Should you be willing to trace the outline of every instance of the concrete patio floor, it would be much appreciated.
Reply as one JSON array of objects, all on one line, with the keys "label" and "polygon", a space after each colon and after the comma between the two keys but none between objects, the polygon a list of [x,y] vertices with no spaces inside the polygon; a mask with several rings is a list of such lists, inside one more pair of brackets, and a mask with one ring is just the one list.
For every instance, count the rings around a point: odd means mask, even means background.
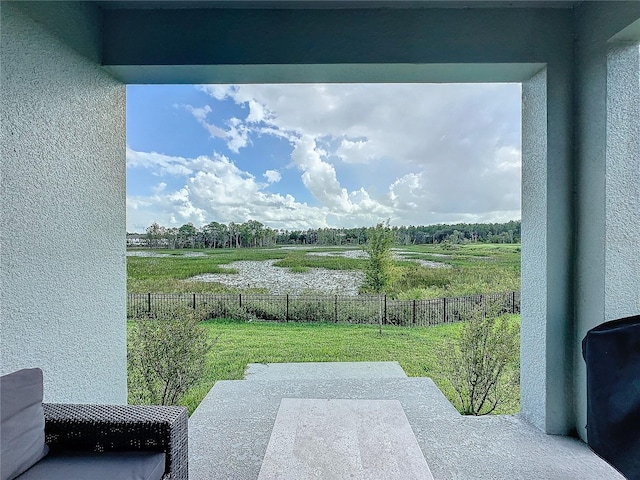
[{"label": "concrete patio floor", "polygon": [[572,438],[546,435],[516,416],[465,417],[459,414],[429,378],[408,378],[396,362],[363,363],[255,364],[247,366],[246,380],[217,382],[189,420],[189,456],[190,480],[223,479],[252,480],[258,478],[282,398],[396,400],[400,402],[426,461],[435,479],[478,480],[486,479],[603,480],[625,479],[620,474],[589,450],[583,442]]}]

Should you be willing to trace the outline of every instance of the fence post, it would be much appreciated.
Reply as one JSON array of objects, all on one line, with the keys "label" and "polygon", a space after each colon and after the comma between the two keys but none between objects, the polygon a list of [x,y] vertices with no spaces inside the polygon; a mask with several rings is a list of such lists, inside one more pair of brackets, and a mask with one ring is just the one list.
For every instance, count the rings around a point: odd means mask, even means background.
[{"label": "fence post", "polygon": [[239,306],[241,309],[242,305],[242,294],[239,294]]},{"label": "fence post", "polygon": [[515,291],[512,291],[511,294],[512,300],[511,304],[512,303],[511,313],[514,314],[515,314]]},{"label": "fence post", "polygon": [[447,323],[447,306],[446,297],[443,297],[443,323]]},{"label": "fence post", "polygon": [[335,302],[334,315],[335,323],[338,323],[338,297],[339,296],[335,295]]},{"label": "fence post", "polygon": [[285,319],[287,323],[289,320],[289,294],[286,294],[286,304]]},{"label": "fence post", "polygon": [[196,310],[196,293],[193,293],[193,297],[192,301],[193,299],[192,306],[193,304],[193,309]]},{"label": "fence post", "polygon": [[413,325],[417,324],[416,323],[416,301],[414,298],[413,303]]},{"label": "fence post", "polygon": [[384,298],[384,324],[386,324],[388,323],[387,316],[387,296],[385,293]]},{"label": "fence post", "polygon": [[148,293],[147,304],[148,307],[146,312],[151,313],[151,292]]}]

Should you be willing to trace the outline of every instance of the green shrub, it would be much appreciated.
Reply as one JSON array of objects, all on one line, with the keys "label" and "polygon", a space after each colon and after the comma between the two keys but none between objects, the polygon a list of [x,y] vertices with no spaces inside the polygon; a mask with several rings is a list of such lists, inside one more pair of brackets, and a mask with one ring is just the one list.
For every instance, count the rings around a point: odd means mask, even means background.
[{"label": "green shrub", "polygon": [[215,342],[209,340],[208,332],[200,325],[200,314],[189,307],[177,307],[163,311],[157,318],[145,318],[137,319],[129,336],[128,349],[128,359],[129,369],[128,382],[130,403],[169,405],[177,405],[189,389],[200,381],[205,371],[207,355]]},{"label": "green shrub", "polygon": [[483,415],[492,413],[503,403],[512,398],[518,385],[518,368],[512,368],[518,363],[519,332],[506,315],[499,316],[495,315],[495,307],[483,308],[475,308],[460,328],[459,342],[450,342],[440,352],[446,377],[449,379],[461,403],[461,413],[468,415]]},{"label": "green shrub", "polygon": [[289,312],[289,320],[299,322],[335,322],[335,310],[333,302],[313,300],[297,299],[290,303]]}]

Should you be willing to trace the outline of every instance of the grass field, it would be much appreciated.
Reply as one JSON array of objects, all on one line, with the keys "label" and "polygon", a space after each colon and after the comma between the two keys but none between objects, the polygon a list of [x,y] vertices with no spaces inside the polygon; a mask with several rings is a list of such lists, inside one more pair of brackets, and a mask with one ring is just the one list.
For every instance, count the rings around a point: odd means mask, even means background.
[{"label": "grass field", "polygon": [[[456,246],[428,245],[397,247],[406,252],[404,258],[428,260],[446,264],[451,268],[428,268],[406,260],[395,261],[395,279],[388,293],[397,299],[421,299],[462,296],[484,293],[515,291],[520,290],[520,245],[500,244],[468,244]],[[168,255],[160,258],[127,257],[127,288],[129,292],[186,293],[212,293],[235,292],[239,290],[218,283],[189,281],[189,278],[199,274],[229,272],[219,267],[240,260],[277,260],[275,265],[302,274],[310,268],[322,268],[344,270],[364,269],[367,260],[341,257],[308,255],[307,252],[341,252],[347,248],[335,248],[309,247],[295,250],[281,248],[255,249],[161,250],[157,252]],[[204,256],[191,257],[184,254],[198,252]],[[267,293],[266,291],[253,289],[252,293]]]},{"label": "grass field", "polygon": [[404,257],[434,261],[451,265],[450,269],[437,269],[412,266],[404,266],[401,270],[392,292],[395,297],[401,299],[421,299],[464,296],[485,293],[515,291],[520,291],[520,269],[521,249],[519,244],[467,244],[445,248],[440,245],[424,245],[403,247],[409,254]]},{"label": "grass field", "polygon": [[[241,322],[226,320],[212,320],[203,323],[211,339],[218,339],[208,358],[205,374],[201,382],[188,393],[183,403],[192,412],[217,380],[234,380],[243,378],[245,367],[249,363],[358,361],[398,361],[408,376],[430,376],[456,407],[458,403],[451,386],[444,376],[438,352],[447,342],[457,338],[460,324],[420,328],[384,327],[383,335],[379,336],[377,326],[357,325],[269,323],[264,322]],[[497,413],[513,413],[519,411],[519,392],[513,391],[510,402]],[[512,316],[512,322],[519,322],[519,316]],[[515,364],[509,367],[515,369],[519,366]]]}]

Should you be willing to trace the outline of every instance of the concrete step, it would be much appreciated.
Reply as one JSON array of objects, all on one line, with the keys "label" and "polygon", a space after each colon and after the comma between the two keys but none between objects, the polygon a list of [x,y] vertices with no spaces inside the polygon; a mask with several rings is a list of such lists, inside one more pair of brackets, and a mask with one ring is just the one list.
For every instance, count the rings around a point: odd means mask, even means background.
[{"label": "concrete step", "polygon": [[189,419],[190,480],[215,478],[246,480],[257,479],[282,398],[399,400],[411,425],[411,418],[427,415],[433,418],[440,417],[453,419],[461,416],[429,378],[385,378],[321,380],[252,380],[218,381]]},{"label": "concrete step", "polygon": [[308,362],[304,363],[250,363],[245,370],[245,380],[283,380],[287,379],[296,380],[363,378],[408,378],[398,362]]}]

